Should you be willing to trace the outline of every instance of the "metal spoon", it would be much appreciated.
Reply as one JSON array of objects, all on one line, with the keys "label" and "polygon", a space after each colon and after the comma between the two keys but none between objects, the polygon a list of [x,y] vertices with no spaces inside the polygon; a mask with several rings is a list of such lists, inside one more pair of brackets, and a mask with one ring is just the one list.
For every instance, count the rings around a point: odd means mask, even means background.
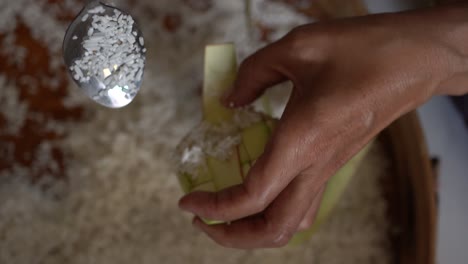
[{"label": "metal spoon", "polygon": [[[80,75],[89,76],[86,80],[77,78],[76,61],[86,55],[89,59],[90,54],[98,56],[98,52],[90,52],[83,47],[83,43],[89,38],[90,28],[92,28],[92,21],[91,17],[96,14],[89,13],[101,7],[103,8],[99,14],[103,16],[112,16],[119,12],[126,16],[129,14],[114,7],[102,3],[98,0],[90,0],[70,25],[66,32],[63,43],[63,56],[69,72],[75,82],[85,93],[89,97],[96,102],[104,106],[111,108],[119,108],[128,105],[135,97],[141,86],[145,57],[145,51],[142,34],[135,22],[132,27],[132,32],[136,40],[134,49],[130,55],[138,59],[140,63],[143,60],[141,72],[135,73],[129,73],[124,62],[117,63],[104,67],[100,68],[94,72],[80,69]],[[106,50],[107,54],[112,53],[112,50]],[[95,73],[100,72],[100,74]]]}]

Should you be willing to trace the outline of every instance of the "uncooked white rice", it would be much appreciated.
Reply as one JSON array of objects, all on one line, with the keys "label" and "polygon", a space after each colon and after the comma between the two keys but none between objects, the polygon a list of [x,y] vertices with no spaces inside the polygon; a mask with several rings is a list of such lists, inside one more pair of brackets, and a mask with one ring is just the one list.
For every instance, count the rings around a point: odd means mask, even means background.
[{"label": "uncooked white rice", "polygon": [[189,134],[183,138],[177,147],[174,157],[174,162],[180,172],[187,173],[196,177],[194,173],[198,167],[204,164],[205,155],[225,160],[230,157],[235,146],[241,142],[241,129],[246,128],[262,120],[262,114],[249,108],[235,110],[232,122],[225,122],[220,124],[214,125],[204,121],[191,129]]},{"label": "uncooked white rice", "polygon": [[105,90],[112,89],[117,86],[124,90],[125,94],[136,94],[142,79],[145,62],[144,51],[144,38],[140,36],[136,39],[137,33],[134,19],[129,15],[123,13],[116,9],[112,15],[106,14],[103,7],[100,5],[87,11],[82,18],[82,22],[86,22],[90,17],[91,21],[88,30],[87,35],[82,43],[84,51],[83,56],[74,61],[73,66],[70,67],[74,79],[80,83],[87,83],[93,78],[106,86],[96,95],[105,94]]}]

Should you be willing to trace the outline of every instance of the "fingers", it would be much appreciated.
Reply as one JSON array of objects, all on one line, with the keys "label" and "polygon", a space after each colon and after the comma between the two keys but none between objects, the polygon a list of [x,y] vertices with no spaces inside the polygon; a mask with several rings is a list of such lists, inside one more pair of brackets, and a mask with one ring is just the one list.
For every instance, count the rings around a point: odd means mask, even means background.
[{"label": "fingers", "polygon": [[321,202],[322,200],[326,185],[323,185],[320,189],[319,191],[314,198],[314,199],[308,210],[298,227],[298,231],[304,231],[312,227],[312,226],[319,211]]},{"label": "fingers", "polygon": [[319,188],[304,181],[303,178],[296,178],[278,197],[263,214],[235,221],[230,224],[216,225],[207,225],[197,218],[194,221],[194,225],[205,233],[212,239],[219,244],[225,247],[244,249],[259,248],[272,248],[285,246],[296,232],[300,223],[306,214],[310,204]]},{"label": "fingers", "polygon": [[183,197],[179,202],[179,207],[183,210],[190,212],[200,217],[207,219],[227,222],[239,219],[261,212],[266,206],[257,199],[257,194],[255,193],[260,191],[248,191],[248,189],[259,189],[257,186],[249,187],[245,184],[234,186],[215,193],[205,192],[196,192],[190,193]]},{"label": "fingers", "polygon": [[[215,193],[203,192],[197,192],[189,193],[180,200],[179,204],[180,208],[203,218],[228,222],[236,220],[262,212],[291,181],[299,173],[290,160],[293,158],[285,158],[292,147],[288,148],[274,147],[273,150],[267,151],[255,164],[252,168],[243,184],[228,188]],[[282,148],[285,151],[280,155]]]},{"label": "fingers", "polygon": [[232,89],[226,94],[223,100],[226,106],[235,107],[243,106],[251,103],[261,96],[265,90],[279,83],[290,80],[295,84],[301,80],[306,79],[312,79],[317,72],[320,64],[324,61],[326,54],[321,46],[327,46],[322,43],[327,37],[320,37],[315,33],[306,27],[297,27],[284,37],[277,41],[261,49],[243,61],[239,69],[237,78]]},{"label": "fingers", "polygon": [[226,105],[233,106],[243,106],[251,103],[257,99],[264,91],[270,87],[280,83],[286,81],[287,77],[279,71],[277,67],[280,63],[280,55],[282,51],[280,42],[276,42],[265,47],[252,55],[242,62],[239,69],[237,78],[232,89],[225,97],[224,101]]},{"label": "fingers", "polygon": [[310,157],[315,155],[309,146],[314,145],[314,142],[309,140],[305,133],[304,129],[306,129],[302,124],[301,120],[293,119],[295,111],[290,109],[294,107],[294,104],[289,104],[278,128],[267,146],[263,155],[259,158],[251,169],[243,184],[231,187],[214,193],[202,192],[195,192],[188,194],[181,199],[179,203],[180,208],[203,218],[221,221],[233,221],[259,213],[265,210],[270,204],[290,183],[293,179],[309,166],[310,162],[314,160]]},{"label": "fingers", "polygon": [[309,151],[304,147],[305,143],[301,132],[295,129],[293,122],[290,126],[287,118],[282,120],[285,124],[276,131],[262,156],[255,162],[243,184],[231,187],[214,193],[202,192],[195,192],[188,194],[181,199],[179,203],[180,208],[203,218],[222,221],[233,221],[259,213],[265,210],[271,203],[301,171],[305,169],[310,159],[303,151]]}]

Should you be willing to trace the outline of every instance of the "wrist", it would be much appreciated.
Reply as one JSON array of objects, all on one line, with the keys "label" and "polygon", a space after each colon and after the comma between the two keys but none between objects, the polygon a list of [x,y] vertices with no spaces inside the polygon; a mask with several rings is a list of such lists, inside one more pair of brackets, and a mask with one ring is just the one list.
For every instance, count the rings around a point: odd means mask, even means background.
[{"label": "wrist", "polygon": [[441,75],[440,82],[434,90],[432,95],[456,95],[468,93],[468,6],[467,1],[460,1],[466,3],[461,3],[432,9],[422,16],[424,20],[432,25],[429,29],[433,31],[433,40],[439,44],[439,52],[436,52],[434,63],[439,63],[443,65]]},{"label": "wrist", "polygon": [[456,95],[468,93],[468,0],[464,3],[461,3],[405,12],[384,16],[384,25],[390,25],[389,31],[399,32],[400,36],[397,37],[410,40],[410,43],[415,44],[415,53],[423,53],[424,55],[420,57],[421,63],[416,71],[421,70],[431,80],[426,86],[424,91],[418,91],[422,94],[417,102],[422,103],[430,99],[430,97],[437,95]]}]

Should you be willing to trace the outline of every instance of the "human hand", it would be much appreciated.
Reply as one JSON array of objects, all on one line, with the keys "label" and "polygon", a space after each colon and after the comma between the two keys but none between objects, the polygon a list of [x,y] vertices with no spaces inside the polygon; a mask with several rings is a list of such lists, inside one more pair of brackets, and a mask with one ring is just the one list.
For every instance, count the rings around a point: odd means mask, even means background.
[{"label": "human hand", "polygon": [[[226,98],[226,105],[237,107],[249,104],[259,97],[264,91],[273,85],[289,80],[294,84],[293,92],[277,128],[263,155],[255,163],[244,183],[216,193],[198,192],[190,193],[181,199],[179,207],[198,216],[194,220],[194,224],[214,240],[223,246],[243,249],[284,246],[297,231],[309,227],[313,222],[327,179],[383,129],[400,116],[416,108],[435,94],[448,93],[456,94],[463,91],[452,88],[453,84],[463,79],[466,66],[457,44],[455,35],[447,34],[455,22],[448,13],[452,11],[429,10],[416,12],[370,16],[315,24],[299,27],[282,39],[257,52],[242,63],[237,80],[232,91]],[[207,226],[198,217],[229,222],[230,224]]]}]

